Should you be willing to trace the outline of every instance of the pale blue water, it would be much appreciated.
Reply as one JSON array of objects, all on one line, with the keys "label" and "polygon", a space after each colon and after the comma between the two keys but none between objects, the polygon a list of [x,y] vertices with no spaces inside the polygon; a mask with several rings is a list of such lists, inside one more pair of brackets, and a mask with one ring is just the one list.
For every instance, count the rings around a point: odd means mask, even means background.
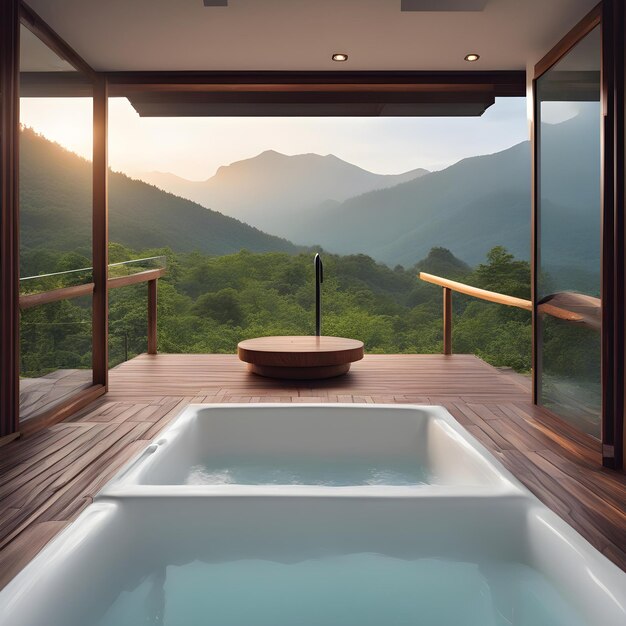
[{"label": "pale blue water", "polygon": [[97,626],[427,626],[587,626],[558,593],[538,572],[518,563],[487,563],[480,566],[474,563],[432,559],[404,560],[377,554],[349,554],[291,563],[282,563],[259,560],[245,560],[217,563],[194,562],[182,565],[170,565],[149,574],[135,590],[122,592],[108,610]]},{"label": "pale blue water", "polygon": [[338,486],[363,485],[412,485],[429,483],[433,478],[424,465],[412,459],[402,460],[386,460],[382,462],[374,462],[363,459],[343,460],[314,459],[310,460],[296,459],[247,459],[212,460],[191,467],[184,483],[191,485],[253,484],[270,485],[315,485]]}]

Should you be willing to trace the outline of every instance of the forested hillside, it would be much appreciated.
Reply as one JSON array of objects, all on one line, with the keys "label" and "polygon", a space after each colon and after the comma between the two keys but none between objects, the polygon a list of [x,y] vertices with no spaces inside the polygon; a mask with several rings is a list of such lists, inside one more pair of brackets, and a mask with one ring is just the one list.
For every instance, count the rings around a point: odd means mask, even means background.
[{"label": "forested hillside", "polygon": [[[111,240],[136,249],[166,246],[177,252],[199,251],[208,254],[229,254],[244,248],[254,252],[279,251],[294,253],[301,249],[287,241],[267,234],[239,221],[116,172],[111,172],[109,179],[109,219]],[[21,134],[21,178],[20,217],[22,250],[42,248],[61,251],[89,249],[91,240],[91,216],[92,188],[90,163],[26,128]]]},{"label": "forested hillside", "polygon": [[[256,253],[243,250],[236,254],[212,257],[198,253],[180,254],[167,250],[132,251],[118,245],[111,246],[111,261],[165,252],[168,258],[168,272],[159,282],[159,350],[165,352],[204,353],[235,353],[237,343],[247,337],[314,333],[314,295],[312,254]],[[325,281],[323,285],[323,333],[363,339],[368,353],[432,353],[442,351],[441,289],[418,280],[419,269],[460,279],[478,286],[528,298],[529,290],[529,264],[516,260],[500,248],[493,249],[484,263],[472,270],[445,249],[435,249],[415,267],[390,269],[365,255],[339,256],[325,254]],[[477,354],[497,365],[507,365],[524,372],[530,368],[530,316],[527,312],[455,296],[454,351]],[[26,375],[37,375],[60,366],[59,359],[64,367],[89,367],[89,304],[68,300],[23,312],[23,368]],[[111,291],[110,301],[111,364],[146,350],[146,289],[145,285]],[[65,267],[64,255],[58,254],[53,269]]]}]

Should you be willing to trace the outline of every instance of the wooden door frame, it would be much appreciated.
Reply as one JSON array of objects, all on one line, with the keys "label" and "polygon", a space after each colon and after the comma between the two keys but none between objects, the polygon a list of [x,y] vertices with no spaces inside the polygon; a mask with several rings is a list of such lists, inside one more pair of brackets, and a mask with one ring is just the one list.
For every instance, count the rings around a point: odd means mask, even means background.
[{"label": "wooden door frame", "polygon": [[602,413],[601,435],[602,463],[605,467],[622,469],[624,461],[624,379],[625,373],[624,260],[624,43],[623,39],[624,7],[620,0],[603,0],[555,45],[535,66],[532,84],[532,217],[531,238],[532,242],[531,271],[533,311],[533,402],[539,405],[540,389],[541,356],[538,349],[540,334],[537,312],[537,281],[540,262],[538,204],[538,174],[539,158],[537,80],[596,27],[601,27],[602,52],[601,71],[601,221],[602,225],[601,246],[602,353],[601,360]]}]

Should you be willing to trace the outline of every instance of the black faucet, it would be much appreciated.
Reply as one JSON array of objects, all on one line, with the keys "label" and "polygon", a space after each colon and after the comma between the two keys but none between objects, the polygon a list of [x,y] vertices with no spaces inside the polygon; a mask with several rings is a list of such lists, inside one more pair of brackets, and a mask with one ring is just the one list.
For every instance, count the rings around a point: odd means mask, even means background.
[{"label": "black faucet", "polygon": [[315,336],[321,336],[321,284],[323,281],[323,265],[319,253],[316,253],[314,260],[315,274],[315,296],[316,300],[315,304],[316,308],[316,325]]}]

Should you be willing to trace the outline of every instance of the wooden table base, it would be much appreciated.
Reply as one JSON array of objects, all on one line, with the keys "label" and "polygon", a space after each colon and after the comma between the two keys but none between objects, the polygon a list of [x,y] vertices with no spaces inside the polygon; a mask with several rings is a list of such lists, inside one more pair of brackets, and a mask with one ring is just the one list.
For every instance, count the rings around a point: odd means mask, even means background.
[{"label": "wooden table base", "polygon": [[256,365],[248,362],[247,367],[249,372],[265,377],[281,379],[291,379],[310,380],[336,377],[347,373],[350,369],[351,365],[350,363],[338,365],[311,367],[292,367],[270,366]]},{"label": "wooden table base", "polygon": [[363,358],[363,342],[356,340],[334,337],[300,336],[280,336],[276,337],[266,337],[241,341],[238,346],[238,357],[247,364],[248,371],[266,377],[281,379],[315,380],[339,376],[349,372],[351,363]]}]

